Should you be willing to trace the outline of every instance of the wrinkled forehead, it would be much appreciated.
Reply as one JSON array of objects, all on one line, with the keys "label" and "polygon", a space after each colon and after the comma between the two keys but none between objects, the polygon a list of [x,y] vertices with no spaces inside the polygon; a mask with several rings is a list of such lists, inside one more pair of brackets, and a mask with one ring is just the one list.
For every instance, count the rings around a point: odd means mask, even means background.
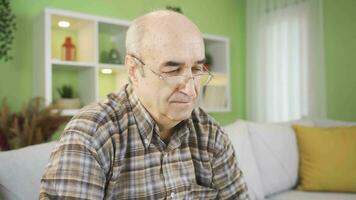
[{"label": "wrinkled forehead", "polygon": [[141,42],[142,42],[140,50],[142,55],[147,59],[174,59],[172,58],[181,59],[202,59],[204,56],[204,43],[201,34],[199,30],[193,23],[186,19],[182,18],[173,18],[170,20],[159,20],[147,22],[144,35]]},{"label": "wrinkled forehead", "polygon": [[159,32],[161,33],[154,34],[150,37],[143,41],[142,48],[142,55],[148,59],[153,58],[163,58],[161,59],[171,58],[184,59],[197,57],[201,58],[204,54],[204,44],[202,39],[200,35],[196,35],[184,33],[165,33]]}]

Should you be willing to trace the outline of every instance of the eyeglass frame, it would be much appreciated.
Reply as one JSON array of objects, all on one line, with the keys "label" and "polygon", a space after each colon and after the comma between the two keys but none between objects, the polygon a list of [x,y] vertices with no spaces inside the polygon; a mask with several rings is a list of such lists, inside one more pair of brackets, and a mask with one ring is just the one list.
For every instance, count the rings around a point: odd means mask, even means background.
[{"label": "eyeglass frame", "polygon": [[[171,77],[175,77],[180,76],[185,77],[184,81],[192,79],[195,80],[196,77],[203,75],[208,75],[208,81],[202,86],[208,85],[211,80],[214,76],[204,65],[203,68],[204,69],[205,69],[207,73],[208,74],[195,74],[197,75],[192,74],[192,76],[182,75],[176,75],[168,76],[170,75],[164,76],[163,74],[156,72],[150,68],[149,67],[145,67],[147,68],[154,74],[160,78],[162,80],[167,82],[166,79],[166,78]],[[127,54],[132,57],[136,60],[139,61],[142,66],[144,66],[146,65],[143,61],[133,54]]]}]

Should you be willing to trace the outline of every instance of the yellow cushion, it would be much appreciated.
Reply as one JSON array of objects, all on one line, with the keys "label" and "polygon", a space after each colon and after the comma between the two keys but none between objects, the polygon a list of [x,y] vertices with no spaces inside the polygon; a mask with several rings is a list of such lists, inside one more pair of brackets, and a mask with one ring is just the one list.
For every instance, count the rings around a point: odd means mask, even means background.
[{"label": "yellow cushion", "polygon": [[356,192],[356,126],[350,127],[321,128],[307,127],[298,125],[294,125],[293,127],[296,133],[298,143],[299,155],[299,185],[298,189],[302,190],[315,191],[353,192]]}]

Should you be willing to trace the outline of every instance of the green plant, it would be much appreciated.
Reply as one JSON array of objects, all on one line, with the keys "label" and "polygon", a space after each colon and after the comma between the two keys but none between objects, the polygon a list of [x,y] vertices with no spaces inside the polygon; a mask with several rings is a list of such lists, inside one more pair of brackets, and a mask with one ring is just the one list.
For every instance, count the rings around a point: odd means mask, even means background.
[{"label": "green plant", "polygon": [[58,88],[57,89],[58,92],[61,98],[73,98],[73,88],[69,85],[64,85]]},{"label": "green plant", "polygon": [[8,53],[11,49],[12,41],[13,43],[14,38],[13,34],[16,29],[15,15],[12,13],[10,5],[10,0],[0,0],[0,52],[0,60],[4,60],[6,62],[13,59],[13,57]]},{"label": "green plant", "polygon": [[21,111],[17,113],[12,113],[5,99],[2,100],[2,104],[0,108],[0,150],[9,150],[40,143],[47,142],[55,131],[64,123],[68,121],[68,117],[64,117],[60,115],[60,110],[59,110],[53,106],[49,106],[45,107],[44,102],[42,98],[37,97],[32,99],[24,105]]},{"label": "green plant", "polygon": [[183,14],[183,12],[181,8],[177,6],[166,6],[166,9],[169,10],[170,10]]}]

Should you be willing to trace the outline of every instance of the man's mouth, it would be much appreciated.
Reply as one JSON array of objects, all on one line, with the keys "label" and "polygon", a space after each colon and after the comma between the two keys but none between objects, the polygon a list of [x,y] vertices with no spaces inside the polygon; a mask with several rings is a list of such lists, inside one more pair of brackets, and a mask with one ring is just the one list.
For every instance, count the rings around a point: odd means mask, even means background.
[{"label": "man's mouth", "polygon": [[192,102],[190,101],[171,101],[171,103],[182,104],[187,104]]},{"label": "man's mouth", "polygon": [[175,95],[175,96],[169,99],[169,103],[178,104],[189,104],[194,103],[195,98],[189,96],[183,95]]}]

